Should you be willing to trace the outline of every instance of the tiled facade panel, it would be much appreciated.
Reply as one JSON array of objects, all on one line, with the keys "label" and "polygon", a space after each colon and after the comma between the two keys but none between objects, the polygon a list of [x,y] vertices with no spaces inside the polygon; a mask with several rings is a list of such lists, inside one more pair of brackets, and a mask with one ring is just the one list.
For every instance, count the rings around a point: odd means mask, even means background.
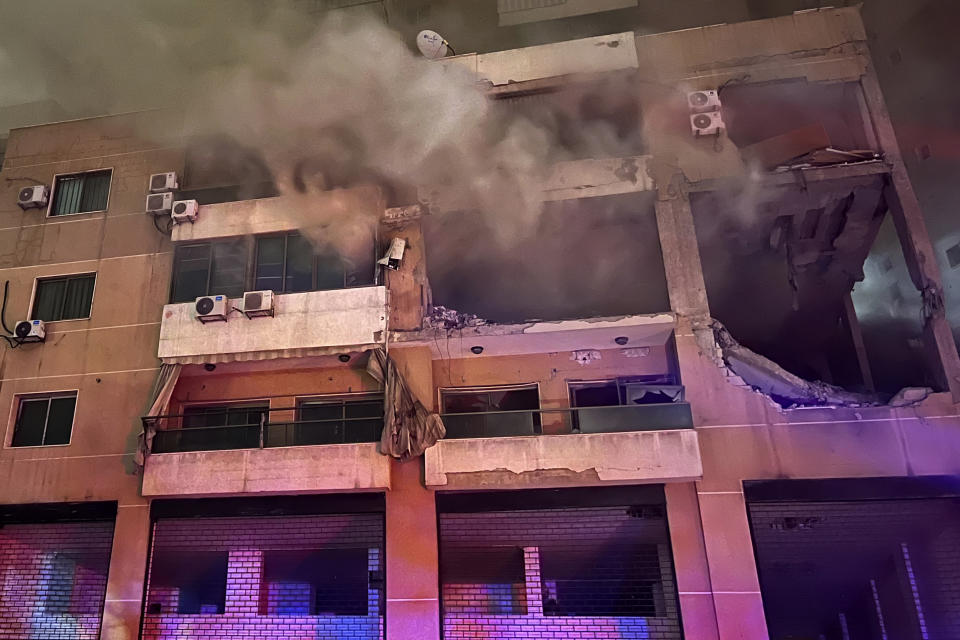
[{"label": "tiled facade panel", "polygon": [[113,533],[113,522],[64,522],[60,523],[12,524],[0,527],[0,640],[93,640],[99,637]]},{"label": "tiled facade panel", "polygon": [[[383,639],[383,514],[347,514],[343,515],[162,519],[155,522],[142,636],[144,640],[230,639]],[[355,579],[343,581],[347,573]]]},{"label": "tiled facade panel", "polygon": [[606,507],[466,513],[445,513],[440,515],[443,637],[448,640],[527,638],[538,639],[673,640],[681,637],[673,568],[663,513],[660,508]]},{"label": "tiled facade panel", "polygon": [[925,640],[954,640],[960,637],[960,499],[867,500],[844,502],[774,502],[749,505],[765,609],[771,637],[804,633],[814,638],[820,633],[847,633],[852,637],[921,638]]}]

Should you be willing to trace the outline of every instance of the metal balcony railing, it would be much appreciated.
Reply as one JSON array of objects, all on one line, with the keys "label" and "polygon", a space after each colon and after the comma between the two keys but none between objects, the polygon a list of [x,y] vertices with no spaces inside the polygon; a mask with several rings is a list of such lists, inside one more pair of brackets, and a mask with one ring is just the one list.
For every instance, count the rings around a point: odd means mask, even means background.
[{"label": "metal balcony railing", "polygon": [[693,423],[690,405],[685,402],[656,404],[504,411],[442,414],[447,433],[446,437],[451,439],[517,436],[533,436],[545,433],[559,434],[572,433],[606,433],[693,428]]},{"label": "metal balcony railing", "polygon": [[[664,430],[693,428],[690,405],[684,401],[675,403],[463,413],[442,414],[448,439],[530,436],[550,434],[605,433]],[[342,418],[315,420],[271,421],[268,414],[276,412],[294,413],[293,408],[262,409],[262,420],[258,423],[218,426],[184,427],[184,420],[197,417],[181,414],[143,418],[144,422],[153,421],[158,425],[151,449],[152,453],[164,453],[376,442],[380,440],[383,424],[383,417]]]},{"label": "metal balcony railing", "polygon": [[[259,423],[222,426],[183,427],[170,424],[181,424],[186,416],[179,414],[152,417],[143,420],[166,421],[167,428],[157,429],[151,448],[151,453],[164,453],[318,445],[375,442],[379,442],[383,424],[383,417],[343,418],[320,420],[299,420],[283,422],[271,422],[265,419]],[[290,413],[290,409],[264,410],[264,418],[269,411],[282,411]]]}]

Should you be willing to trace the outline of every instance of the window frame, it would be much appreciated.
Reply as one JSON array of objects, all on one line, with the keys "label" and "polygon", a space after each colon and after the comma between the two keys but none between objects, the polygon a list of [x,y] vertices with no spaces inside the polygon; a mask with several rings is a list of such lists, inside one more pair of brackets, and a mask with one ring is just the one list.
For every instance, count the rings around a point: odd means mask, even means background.
[{"label": "window frame", "polygon": [[[7,425],[7,431],[4,438],[4,449],[29,449],[33,448],[62,447],[70,446],[73,441],[79,404],[79,388],[54,391],[18,394],[14,394]],[[20,415],[21,403],[25,400],[31,400],[48,399],[48,405],[43,434],[45,438],[47,425],[49,418],[49,400],[59,397],[71,397],[75,398],[73,415],[70,426],[70,437],[67,443],[30,445],[12,445]]]},{"label": "window frame", "polygon": [[[222,413],[226,414],[230,409],[245,410],[262,410],[266,417],[265,423],[269,421],[269,415],[272,408],[270,402],[270,398],[264,398],[260,399],[249,399],[205,402],[203,401],[195,401],[182,403],[179,408],[180,415],[186,418],[188,410],[195,409],[203,409],[208,408],[213,409],[218,407],[222,408]],[[195,427],[191,428],[222,428],[232,426],[254,426],[251,424],[246,424],[242,425],[234,425]],[[261,409],[261,405],[266,405],[265,409]]]},{"label": "window frame", "polygon": [[[68,216],[102,213],[108,212],[112,193],[112,183],[115,171],[114,167],[102,167],[100,168],[60,173],[54,174],[50,190],[50,194],[46,212],[46,218],[62,218]],[[57,188],[59,180],[64,177],[77,176],[101,172],[109,172],[109,177],[107,189],[107,198],[103,209],[70,213],[58,214],[53,214],[53,206],[55,202]]]},{"label": "window frame", "polygon": [[438,387],[437,394],[439,413],[444,415],[444,393],[487,393],[499,391],[518,391],[535,389],[537,393],[538,403],[538,408],[529,411],[541,411],[543,408],[543,397],[541,393],[540,381],[526,383],[515,383],[500,385],[483,385],[460,387]]},{"label": "window frame", "polygon": [[[379,272],[377,265],[379,242],[379,228],[375,228],[373,236],[372,257],[373,272],[370,284],[346,285],[347,271],[344,267],[346,263],[343,256],[336,252],[341,264],[342,276],[342,286],[334,288],[320,288],[318,284],[319,270],[318,265],[321,254],[313,244],[308,237],[296,230],[291,230],[253,235],[252,260],[249,285],[257,289],[257,284],[259,261],[259,242],[264,239],[283,238],[283,255],[281,281],[284,290],[273,290],[276,294],[281,295],[289,293],[302,293],[318,291],[333,291],[378,286]],[[311,245],[311,287],[305,291],[285,291],[286,284],[289,238],[295,235],[303,238]]]},{"label": "window frame", "polygon": [[[50,281],[62,279],[66,281],[73,279],[89,276],[93,276],[94,280],[94,284],[90,299],[90,308],[87,317],[62,319],[57,320],[45,321],[45,324],[76,321],[90,320],[92,317],[93,305],[95,298],[97,286],[98,274],[97,270],[90,272],[79,272],[67,274],[61,274],[49,276],[38,276],[34,278],[34,282],[29,304],[29,312],[26,317],[30,320],[35,320],[35,316],[38,290],[41,281]],[[64,304],[66,300],[66,291],[64,294]]]},{"label": "window frame", "polygon": [[[251,260],[251,249],[250,236],[233,236],[222,238],[212,238],[207,240],[178,243],[174,246],[169,296],[169,304],[185,304],[193,302],[195,298],[187,300],[176,300],[176,293],[178,254],[185,249],[204,246],[208,248],[207,257],[206,280],[202,296],[219,295],[225,295],[229,298],[232,298],[224,292],[216,292],[210,290],[214,269],[214,245],[236,243],[243,248],[244,257],[243,276],[243,289],[239,297],[248,291],[251,278],[251,262],[255,260],[255,254]],[[255,252],[255,243],[253,248]]]}]

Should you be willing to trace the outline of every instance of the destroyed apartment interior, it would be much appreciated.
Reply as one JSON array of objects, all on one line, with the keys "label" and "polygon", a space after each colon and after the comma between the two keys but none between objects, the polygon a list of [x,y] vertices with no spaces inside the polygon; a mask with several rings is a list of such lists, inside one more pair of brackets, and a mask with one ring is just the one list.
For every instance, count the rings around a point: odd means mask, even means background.
[{"label": "destroyed apartment interior", "polygon": [[[171,0],[167,8],[142,0],[77,0],[81,15],[67,15],[56,0],[0,2],[0,121],[0,432],[0,640],[508,640],[955,640],[960,637],[960,274],[956,129],[960,96],[942,90],[960,66],[960,49],[945,31],[960,15],[951,1],[683,0]],[[44,28],[8,29],[26,16]]]}]

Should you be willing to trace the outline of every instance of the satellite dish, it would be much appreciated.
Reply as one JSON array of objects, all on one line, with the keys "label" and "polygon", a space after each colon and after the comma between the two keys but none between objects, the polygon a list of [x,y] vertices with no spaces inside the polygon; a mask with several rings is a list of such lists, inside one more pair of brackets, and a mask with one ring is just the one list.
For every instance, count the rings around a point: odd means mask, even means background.
[{"label": "satellite dish", "polygon": [[453,54],[453,50],[445,39],[439,34],[431,30],[423,30],[417,36],[416,41],[418,48],[424,57],[431,59],[437,59],[445,57],[449,51]]}]

